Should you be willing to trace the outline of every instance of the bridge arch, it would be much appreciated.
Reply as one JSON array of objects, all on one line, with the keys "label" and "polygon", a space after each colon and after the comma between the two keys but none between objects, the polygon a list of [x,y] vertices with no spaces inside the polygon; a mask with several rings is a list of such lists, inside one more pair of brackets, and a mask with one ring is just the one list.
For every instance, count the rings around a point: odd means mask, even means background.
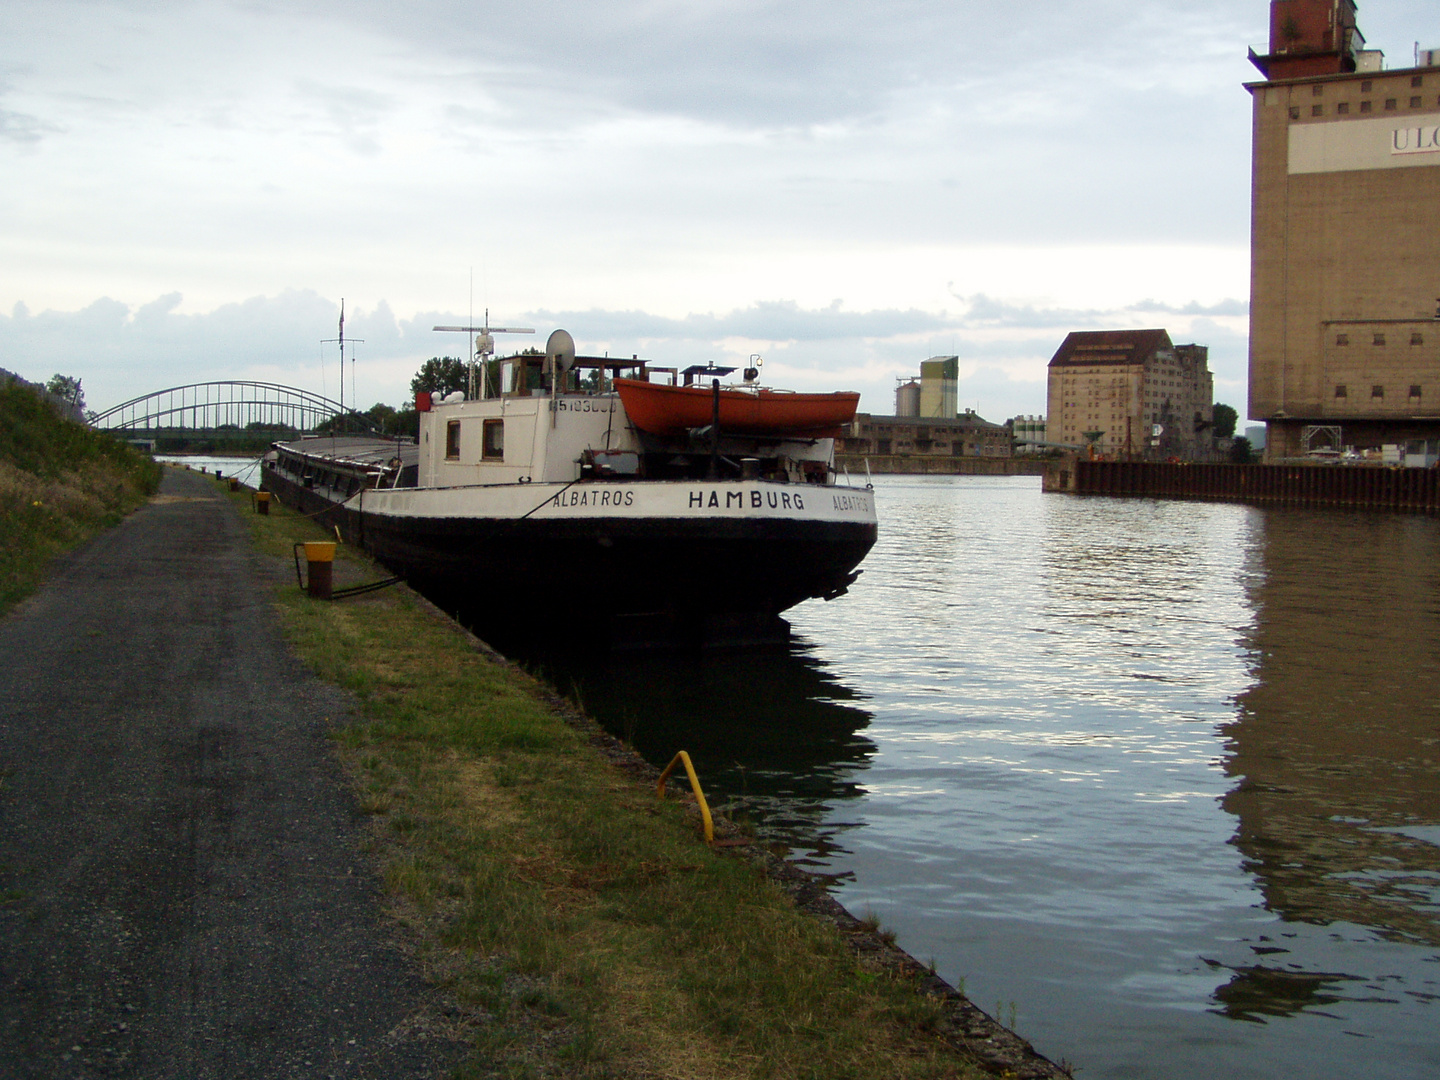
[{"label": "bridge arch", "polygon": [[137,434],[167,431],[212,432],[222,429],[255,430],[289,429],[298,432],[310,432],[331,419],[344,415],[347,429],[374,430],[368,418],[352,411],[344,411],[338,402],[307,390],[269,382],[247,381],[214,381],[160,389],[111,407],[93,417],[94,426],[111,431]]}]

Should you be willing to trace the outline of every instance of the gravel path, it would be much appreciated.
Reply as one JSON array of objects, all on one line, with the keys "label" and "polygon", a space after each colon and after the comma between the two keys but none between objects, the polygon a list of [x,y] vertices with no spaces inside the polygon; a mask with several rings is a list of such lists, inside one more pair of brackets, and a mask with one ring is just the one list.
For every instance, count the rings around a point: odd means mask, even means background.
[{"label": "gravel path", "polygon": [[270,600],[276,572],[254,555],[244,523],[208,479],[168,468],[159,498],[65,562],[39,592],[0,620],[0,1077],[270,1078],[436,1076],[458,1061],[460,1050],[425,1019],[439,1012],[413,965],[390,943],[374,872],[361,853],[362,828],[325,731],[349,709],[345,696],[315,679],[286,651]]}]

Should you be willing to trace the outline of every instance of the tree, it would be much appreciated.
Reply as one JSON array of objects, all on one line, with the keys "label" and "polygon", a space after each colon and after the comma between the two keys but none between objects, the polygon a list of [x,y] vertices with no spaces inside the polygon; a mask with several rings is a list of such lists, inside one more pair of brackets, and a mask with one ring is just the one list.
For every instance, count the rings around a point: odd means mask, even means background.
[{"label": "tree", "polygon": [[1213,434],[1215,438],[1231,438],[1234,434],[1238,417],[1237,410],[1227,404],[1216,403],[1213,407]]},{"label": "tree", "polygon": [[398,410],[392,419],[387,422],[386,433],[391,435],[408,436],[415,439],[419,438],[419,414],[412,403]]},{"label": "tree", "polygon": [[1233,438],[1230,451],[1230,462],[1238,464],[1251,464],[1254,460],[1254,452],[1250,441],[1245,435]]},{"label": "tree", "polygon": [[388,431],[397,413],[395,408],[382,402],[377,402],[364,412],[380,431]]},{"label": "tree", "polygon": [[418,423],[419,415],[412,404],[406,404],[398,409],[382,402],[377,402],[364,413],[373,423],[377,432],[387,436],[399,436],[406,435],[417,438],[419,429]]},{"label": "tree", "polygon": [[422,392],[429,392],[438,396],[442,396],[456,390],[463,391],[467,389],[468,381],[468,371],[464,360],[452,357],[434,357],[424,363],[411,381],[412,395]]},{"label": "tree", "polygon": [[55,373],[46,384],[46,390],[50,393],[59,397],[82,411],[85,407],[85,402],[79,379]]}]

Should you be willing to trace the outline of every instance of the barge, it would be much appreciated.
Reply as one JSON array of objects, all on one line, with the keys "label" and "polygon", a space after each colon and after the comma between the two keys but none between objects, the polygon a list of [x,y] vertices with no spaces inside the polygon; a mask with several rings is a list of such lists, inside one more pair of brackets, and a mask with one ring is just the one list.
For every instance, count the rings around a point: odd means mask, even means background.
[{"label": "barge", "polygon": [[[681,372],[633,359],[576,356],[569,334],[556,330],[545,350],[496,360],[487,354],[488,334],[482,335],[468,390],[437,399],[419,393],[419,442],[340,436],[276,443],[264,463],[261,485],[280,501],[323,522],[494,641],[569,634],[618,646],[721,645],[783,640],[789,632],[781,613],[808,598],[834,599],[846,592],[878,534],[873,490],[835,475],[833,436],[818,434],[814,412],[754,414],[729,431],[720,403],[724,395],[760,396],[752,367],[739,387],[719,384],[734,369],[703,366]],[[642,430],[626,409],[625,383],[684,391],[679,419],[655,421],[655,402]],[[823,422],[828,429],[854,416],[855,394],[847,409],[830,410]],[[712,403],[708,424],[694,406],[697,392]]]}]

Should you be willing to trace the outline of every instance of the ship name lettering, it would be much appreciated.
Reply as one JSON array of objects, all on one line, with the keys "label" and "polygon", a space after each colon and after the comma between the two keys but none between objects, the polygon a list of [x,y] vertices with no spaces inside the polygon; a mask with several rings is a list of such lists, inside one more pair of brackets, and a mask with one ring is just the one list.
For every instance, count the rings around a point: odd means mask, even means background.
[{"label": "ship name lettering", "polygon": [[602,490],[598,491],[572,490],[559,493],[550,500],[554,505],[568,507],[585,507],[592,506],[617,508],[623,506],[632,506],[634,502],[634,491]]},{"label": "ship name lettering", "polygon": [[[703,490],[693,490],[688,493],[688,507],[692,509],[736,509],[743,510],[746,506],[746,491],[725,491],[723,507],[717,491],[711,491],[708,496]],[[773,509],[785,509],[804,510],[803,494],[796,492],[763,492],[758,489],[750,489],[748,502],[751,509],[762,509],[767,505]]]}]

